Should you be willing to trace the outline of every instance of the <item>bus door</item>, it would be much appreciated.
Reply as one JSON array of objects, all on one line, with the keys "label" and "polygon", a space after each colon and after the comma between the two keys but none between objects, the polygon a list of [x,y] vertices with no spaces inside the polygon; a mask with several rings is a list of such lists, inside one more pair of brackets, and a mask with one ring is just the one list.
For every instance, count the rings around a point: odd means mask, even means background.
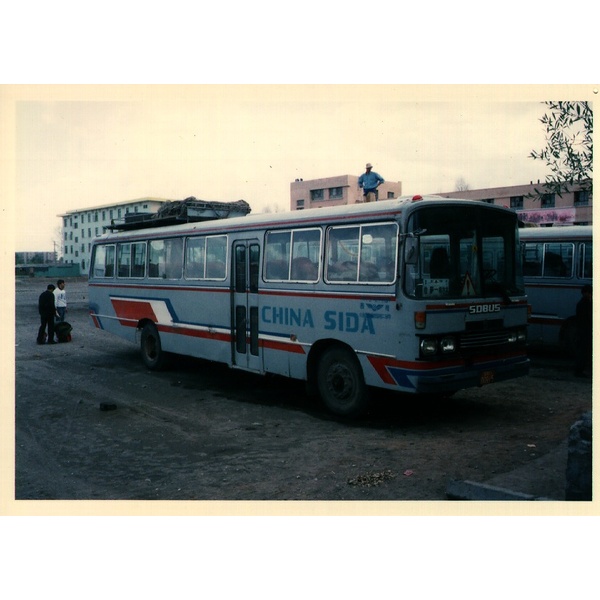
[{"label": "bus door", "polygon": [[259,351],[259,298],[258,293],[260,254],[260,248],[258,240],[236,240],[233,245],[232,320],[232,336],[233,348],[232,365],[251,370],[262,371],[262,358]]}]

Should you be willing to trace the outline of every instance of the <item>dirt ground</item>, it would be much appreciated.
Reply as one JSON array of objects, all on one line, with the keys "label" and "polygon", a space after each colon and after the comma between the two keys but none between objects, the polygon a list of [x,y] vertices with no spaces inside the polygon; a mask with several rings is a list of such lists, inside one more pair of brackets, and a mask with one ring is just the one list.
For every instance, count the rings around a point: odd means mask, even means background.
[{"label": "dirt ground", "polygon": [[444,501],[450,480],[465,480],[521,487],[515,491],[564,500],[567,435],[572,424],[592,406],[592,381],[573,377],[570,360],[550,354],[534,354],[529,377],[460,392],[444,402],[377,393],[368,415],[351,423],[332,416],[316,401],[307,399],[302,383],[275,377],[260,377],[204,361],[181,358],[171,371],[150,373],[143,365],[136,346],[94,328],[87,314],[87,284],[83,281],[66,281],[70,308],[66,318],[74,326],[72,343],[37,346],[35,341],[38,325],[37,298],[49,282],[37,279],[16,282],[16,380],[15,499],[20,500],[413,500]]}]

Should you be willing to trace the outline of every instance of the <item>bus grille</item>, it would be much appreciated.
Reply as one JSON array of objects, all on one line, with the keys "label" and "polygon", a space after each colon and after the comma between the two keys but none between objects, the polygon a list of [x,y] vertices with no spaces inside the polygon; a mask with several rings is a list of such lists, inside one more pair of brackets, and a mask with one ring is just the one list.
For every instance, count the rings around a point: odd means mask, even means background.
[{"label": "bus grille", "polygon": [[502,345],[508,343],[508,332],[503,330],[497,330],[495,331],[486,331],[465,333],[461,336],[460,345],[462,349],[496,346]]}]

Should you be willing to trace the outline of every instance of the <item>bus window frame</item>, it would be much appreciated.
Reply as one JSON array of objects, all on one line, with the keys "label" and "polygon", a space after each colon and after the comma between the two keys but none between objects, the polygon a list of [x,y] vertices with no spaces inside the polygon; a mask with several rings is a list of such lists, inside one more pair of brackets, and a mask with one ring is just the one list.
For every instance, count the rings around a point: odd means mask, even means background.
[{"label": "bus window frame", "polygon": [[[134,279],[138,280],[146,278],[147,248],[147,240],[141,241],[131,241],[117,242],[116,257],[116,269],[117,279]],[[143,273],[140,275],[134,275],[133,270],[134,264],[133,259],[135,255],[132,251],[132,246],[142,246],[143,248],[144,259],[142,264],[143,268]],[[126,265],[121,265],[120,260],[121,253],[120,252],[122,248],[127,246],[129,247],[129,255],[128,274],[121,275],[121,268]]]},{"label": "bus window frame", "polygon": [[[183,249],[183,279],[187,281],[215,281],[222,282],[227,280],[228,274],[229,246],[229,236],[226,234],[219,234],[215,235],[206,235],[186,236],[184,240]],[[209,264],[208,258],[209,254],[208,252],[209,240],[219,239],[218,238],[224,239],[225,258],[223,267],[224,273],[222,277],[207,276]],[[203,254],[202,276],[192,276],[188,274],[188,249],[190,242],[200,240],[204,241]]]},{"label": "bus window frame", "polygon": [[[109,243],[107,244],[96,244],[94,247],[94,253],[90,265],[90,271],[93,278],[106,279],[115,279],[115,270],[116,254],[116,243]],[[97,266],[98,252],[100,248],[104,252],[103,269],[103,274],[101,275],[96,273],[95,270]],[[112,262],[110,265],[106,260],[107,254],[109,249],[112,249]],[[111,273],[106,275],[107,267],[111,267]]]},{"label": "bus window frame", "polygon": [[[277,229],[269,229],[265,231],[264,238],[263,267],[263,281],[267,283],[286,283],[315,284],[320,280],[321,274],[323,239],[323,232],[321,227],[301,227],[299,228]],[[269,250],[271,246],[269,242],[269,237],[284,234],[289,234],[287,260],[287,278],[275,277],[271,275],[271,269],[276,261],[269,258]],[[310,257],[299,256],[294,254],[295,247],[295,236],[308,232],[318,232],[319,237],[317,251],[317,262],[313,261]],[[294,261],[300,258],[307,259],[311,263],[310,268],[316,267],[316,273],[314,277],[294,277]],[[282,258],[280,262],[286,262]]]},{"label": "bus window frame", "polygon": [[[184,237],[167,237],[165,238],[148,239],[147,258],[147,278],[151,279],[179,281],[183,278],[184,246]],[[150,262],[152,245],[156,242],[162,242],[164,245],[163,251],[165,254],[165,260],[164,275],[152,275],[150,267],[153,263]],[[169,271],[172,267],[168,267],[169,263],[166,259],[166,243],[180,242],[180,249],[179,276],[174,277]],[[157,262],[157,268],[159,265]]]},{"label": "bus window frame", "polygon": [[[325,250],[322,262],[324,271],[324,282],[329,285],[376,285],[380,286],[395,285],[398,276],[399,242],[399,235],[400,229],[397,221],[377,221],[373,222],[361,222],[341,225],[337,224],[331,225],[326,228],[325,243]],[[365,236],[372,234],[367,230],[378,227],[393,227],[394,233],[388,238],[394,240],[393,261],[393,268],[389,270],[393,276],[389,279],[374,279],[369,277],[365,279],[362,276],[366,265],[374,267],[377,271],[379,278],[379,271],[376,264],[372,260],[364,261],[363,248],[365,244]],[[341,264],[339,260],[330,263],[330,258],[332,254],[332,247],[330,243],[332,232],[345,229],[358,229],[356,256],[356,268],[351,270],[356,272],[355,279],[341,278],[331,278],[331,267],[335,264],[342,265],[351,261],[343,261]],[[351,258],[354,252],[348,248],[342,248]],[[339,244],[343,246],[342,242],[338,240]]]}]

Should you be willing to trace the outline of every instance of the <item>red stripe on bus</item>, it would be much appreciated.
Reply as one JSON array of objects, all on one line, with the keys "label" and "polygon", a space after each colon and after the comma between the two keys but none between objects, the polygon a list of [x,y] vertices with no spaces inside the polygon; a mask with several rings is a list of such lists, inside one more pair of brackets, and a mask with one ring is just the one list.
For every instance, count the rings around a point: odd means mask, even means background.
[{"label": "red stripe on bus", "polygon": [[116,314],[121,324],[125,326],[136,326],[137,323],[132,323],[131,321],[138,321],[145,318],[152,320],[155,324],[158,320],[157,317],[152,308],[150,302],[142,300],[135,300],[127,301],[111,298],[111,304],[112,302]]},{"label": "red stripe on bus", "polygon": [[[388,371],[388,367],[414,371],[420,371],[424,372],[432,370],[465,366],[467,361],[460,359],[456,359],[452,360],[431,362],[403,361],[392,358],[368,355],[367,358],[384,383],[394,385],[398,384]],[[511,358],[525,357],[527,353],[523,350],[518,350],[496,355],[494,354],[479,356],[472,361],[472,366],[482,365],[488,362],[499,361]]]},{"label": "red stripe on bus", "polygon": [[291,353],[304,354],[306,353],[304,349],[301,345],[293,343],[275,341],[273,340],[260,340],[260,346],[264,349],[283,351]]}]

